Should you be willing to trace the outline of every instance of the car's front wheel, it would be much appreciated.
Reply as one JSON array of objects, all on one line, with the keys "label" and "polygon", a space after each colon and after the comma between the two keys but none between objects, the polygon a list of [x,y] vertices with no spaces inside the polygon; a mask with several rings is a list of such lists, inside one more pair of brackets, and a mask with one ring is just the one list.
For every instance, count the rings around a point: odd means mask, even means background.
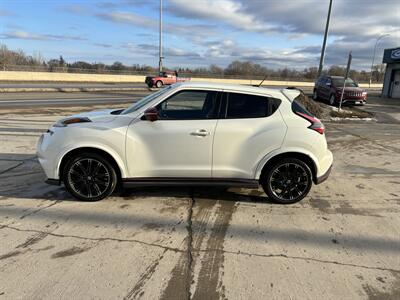
[{"label": "car's front wheel", "polygon": [[263,173],[260,179],[260,183],[271,201],[283,204],[289,204],[297,202],[303,199],[307,195],[311,188],[312,184],[312,174],[308,165],[299,159],[293,158],[286,158],[277,162],[270,168]]},{"label": "car's front wheel", "polygon": [[77,199],[87,201],[95,201],[100,200],[112,194],[116,187],[118,179],[116,171],[113,165],[106,159],[95,153],[82,153],[70,159],[66,164],[64,168],[62,177],[67,191]]},{"label": "car's front wheel", "polygon": [[156,86],[157,88],[161,88],[163,86],[163,82],[159,80],[159,81],[156,82]]}]

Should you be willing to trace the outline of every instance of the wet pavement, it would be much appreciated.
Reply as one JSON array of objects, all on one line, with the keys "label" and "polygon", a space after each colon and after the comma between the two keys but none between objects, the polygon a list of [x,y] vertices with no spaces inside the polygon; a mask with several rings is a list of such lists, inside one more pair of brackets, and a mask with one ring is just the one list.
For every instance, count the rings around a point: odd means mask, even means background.
[{"label": "wet pavement", "polygon": [[313,187],[308,197],[295,205],[277,205],[269,202],[262,190],[176,187],[170,188],[140,188],[124,191],[100,202],[89,203],[76,201],[61,187],[45,185],[45,177],[35,157],[36,141],[52,122],[63,116],[94,107],[80,107],[0,110],[0,258],[0,299],[69,299],[73,298],[134,299],[320,299],[400,299],[400,127],[396,120],[400,107],[396,104],[377,101],[364,108],[378,113],[378,121],[334,122],[326,123],[328,144],[335,157],[334,168],[327,182]]}]

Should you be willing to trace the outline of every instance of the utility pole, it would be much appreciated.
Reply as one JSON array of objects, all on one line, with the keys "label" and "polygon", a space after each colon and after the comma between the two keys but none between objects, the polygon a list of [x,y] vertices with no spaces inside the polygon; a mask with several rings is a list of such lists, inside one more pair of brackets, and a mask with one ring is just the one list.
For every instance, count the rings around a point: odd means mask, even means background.
[{"label": "utility pole", "polygon": [[330,18],[331,15],[332,3],[333,0],[330,0],[329,8],[328,13],[325,30],[323,44],[321,51],[320,61],[319,66],[318,73],[318,77],[321,76],[322,71],[324,62],[325,52],[327,39],[328,35]]},{"label": "utility pole", "polygon": [[159,26],[159,72],[162,72],[163,68],[163,62],[162,43],[162,0],[160,0],[160,9]]},{"label": "utility pole", "polygon": [[370,73],[369,83],[369,87],[371,87],[372,79],[373,68],[375,57],[377,47],[379,40],[385,37],[391,35],[389,34],[381,34],[377,39],[375,45],[373,53],[371,68]]}]

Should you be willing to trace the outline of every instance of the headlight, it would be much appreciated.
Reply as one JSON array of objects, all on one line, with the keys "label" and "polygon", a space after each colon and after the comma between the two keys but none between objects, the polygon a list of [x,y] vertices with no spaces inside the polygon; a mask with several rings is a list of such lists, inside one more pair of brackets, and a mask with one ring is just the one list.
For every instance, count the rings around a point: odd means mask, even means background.
[{"label": "headlight", "polygon": [[362,91],[362,96],[366,96],[367,94],[367,92],[365,90],[363,93]]},{"label": "headlight", "polygon": [[89,118],[85,117],[71,117],[73,118],[69,118],[61,120],[57,122],[52,126],[57,127],[66,127],[67,125],[79,123],[91,122],[91,120]]}]

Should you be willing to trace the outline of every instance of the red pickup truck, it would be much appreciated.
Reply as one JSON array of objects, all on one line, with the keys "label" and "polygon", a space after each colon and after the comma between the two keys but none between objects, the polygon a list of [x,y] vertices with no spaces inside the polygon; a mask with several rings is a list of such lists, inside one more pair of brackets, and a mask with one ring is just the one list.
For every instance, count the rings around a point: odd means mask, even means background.
[{"label": "red pickup truck", "polygon": [[164,85],[168,85],[173,84],[179,82],[189,81],[191,79],[189,78],[178,77],[178,76],[177,72],[172,72],[166,71],[164,72],[160,72],[158,76],[147,76],[145,80],[145,82],[151,89],[151,87],[155,87],[159,88],[163,86]]}]

